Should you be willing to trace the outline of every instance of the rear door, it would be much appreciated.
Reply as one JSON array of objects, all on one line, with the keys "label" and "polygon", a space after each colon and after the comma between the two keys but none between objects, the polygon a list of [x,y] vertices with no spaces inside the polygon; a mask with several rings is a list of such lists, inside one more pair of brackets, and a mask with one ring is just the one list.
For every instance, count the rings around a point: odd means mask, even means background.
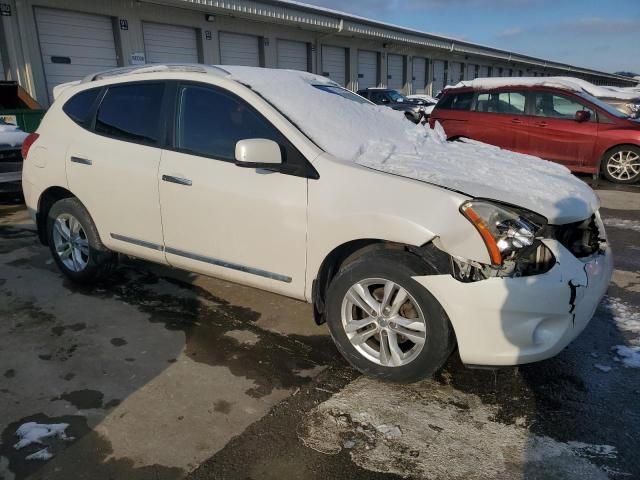
[{"label": "rear door", "polygon": [[524,92],[513,90],[485,92],[478,93],[474,107],[473,118],[469,127],[469,137],[473,139],[514,151],[518,151],[523,142],[523,138],[526,134],[528,122],[525,112],[526,96]]},{"label": "rear door", "polygon": [[[82,129],[75,133],[67,152],[66,171],[71,191],[79,198],[89,211],[97,226],[102,240],[107,246],[121,252],[148,259],[163,262],[162,241],[158,187],[158,170],[160,162],[163,131],[163,99],[166,86],[164,82],[138,82],[108,86],[98,107],[92,132]],[[92,101],[90,96],[86,101]]]},{"label": "rear door", "polygon": [[[597,138],[598,124],[595,112],[576,98],[568,94],[545,91],[534,91],[530,93],[531,102],[530,109],[531,117],[528,142],[529,146],[529,153],[545,159],[555,161],[570,167],[580,166],[592,158]],[[576,111],[587,110],[590,114],[590,120],[583,122],[576,122],[575,117]]]}]

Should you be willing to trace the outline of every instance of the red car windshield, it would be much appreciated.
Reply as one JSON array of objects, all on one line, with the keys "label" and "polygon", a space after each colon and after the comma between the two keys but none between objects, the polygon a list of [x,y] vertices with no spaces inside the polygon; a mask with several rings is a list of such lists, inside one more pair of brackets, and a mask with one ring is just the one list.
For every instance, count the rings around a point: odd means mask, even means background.
[{"label": "red car windshield", "polygon": [[611,115],[620,118],[630,118],[628,115],[622,112],[611,105],[585,92],[577,92],[577,95],[586,100],[597,106]]}]

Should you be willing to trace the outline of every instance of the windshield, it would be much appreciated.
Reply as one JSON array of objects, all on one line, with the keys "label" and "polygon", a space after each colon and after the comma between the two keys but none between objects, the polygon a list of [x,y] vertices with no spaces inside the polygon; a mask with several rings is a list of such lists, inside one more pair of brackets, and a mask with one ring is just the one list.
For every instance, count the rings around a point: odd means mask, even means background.
[{"label": "windshield", "polygon": [[312,85],[316,88],[323,91],[340,96],[349,100],[351,100],[361,104],[371,104],[371,102],[361,96],[354,93],[344,88],[336,86],[328,85]]},{"label": "windshield", "polygon": [[578,92],[577,95],[590,102],[597,106],[611,115],[617,118],[630,118],[628,115],[622,112],[611,105],[587,93],[583,92]]}]

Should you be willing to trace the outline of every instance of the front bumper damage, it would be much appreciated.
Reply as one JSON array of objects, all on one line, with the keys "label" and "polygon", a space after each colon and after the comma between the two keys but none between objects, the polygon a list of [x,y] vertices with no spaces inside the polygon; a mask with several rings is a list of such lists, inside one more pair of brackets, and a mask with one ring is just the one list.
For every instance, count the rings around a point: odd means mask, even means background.
[{"label": "front bumper damage", "polygon": [[556,263],[547,273],[517,278],[494,278],[468,283],[461,282],[450,275],[419,276],[413,278],[427,289],[438,299],[448,316],[455,332],[462,361],[467,365],[488,366],[502,366],[529,363],[549,358],[557,354],[582,332],[592,317],[609,284],[613,269],[612,255],[608,247],[603,251],[586,258],[577,258],[557,240],[542,240],[556,258]]}]

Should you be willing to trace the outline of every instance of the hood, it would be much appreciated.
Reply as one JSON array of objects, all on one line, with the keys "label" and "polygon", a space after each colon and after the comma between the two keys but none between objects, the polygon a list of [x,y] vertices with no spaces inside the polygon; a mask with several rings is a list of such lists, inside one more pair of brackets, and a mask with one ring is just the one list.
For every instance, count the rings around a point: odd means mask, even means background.
[{"label": "hood", "polygon": [[339,160],[356,163],[369,168],[422,181],[474,197],[481,197],[520,206],[543,215],[553,224],[562,224],[586,219],[592,215],[599,205],[598,199],[589,186],[572,175],[565,167],[530,156],[518,154],[474,141],[448,142],[441,126],[437,123],[434,130],[406,121],[403,113],[390,108],[349,99],[349,93],[338,95],[316,87],[322,85],[338,86],[329,79],[304,72],[258,68],[224,66],[231,79],[241,83],[256,91],[287,117],[318,146]]},{"label": "hood", "polygon": [[542,215],[552,224],[559,225],[580,221],[590,217],[599,207],[599,201],[592,189],[563,166],[534,157],[515,153],[471,140],[447,142],[445,133],[437,122],[435,129],[424,134],[417,134],[414,153],[402,152],[385,142],[373,141],[363,150],[356,163],[376,170],[417,180],[462,193],[470,197],[488,199],[521,207]]}]

